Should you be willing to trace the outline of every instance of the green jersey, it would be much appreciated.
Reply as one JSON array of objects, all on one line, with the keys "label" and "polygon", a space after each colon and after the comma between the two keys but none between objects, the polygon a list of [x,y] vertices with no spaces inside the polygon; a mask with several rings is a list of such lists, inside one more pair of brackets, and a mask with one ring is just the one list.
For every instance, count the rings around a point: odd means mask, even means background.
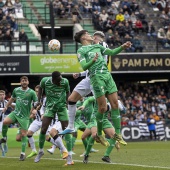
[{"label": "green jersey", "polygon": [[95,98],[93,97],[87,97],[84,102],[83,105],[84,107],[85,105],[84,111],[83,109],[82,113],[84,116],[87,122],[89,122],[95,118],[94,111],[94,106]]},{"label": "green jersey", "polygon": [[16,99],[16,103],[15,110],[13,111],[16,116],[20,118],[22,118],[29,119],[30,115],[30,111],[32,106],[32,102],[36,102],[38,100],[35,91],[29,88],[26,89],[28,90],[23,90],[22,87],[19,87],[14,89],[12,94],[12,98]]},{"label": "green jersey", "polygon": [[66,105],[66,96],[67,92],[71,91],[70,90],[70,88],[68,80],[66,78],[62,78],[59,86],[55,84],[53,84],[52,79],[52,77],[45,77],[41,80],[40,84],[41,88],[45,90],[46,98],[46,107],[52,107],[57,106],[58,108],[63,107],[67,106]]},{"label": "green jersey", "polygon": [[[95,45],[82,46],[82,47],[78,49],[77,54],[78,59],[80,63],[84,70],[88,69],[89,71],[90,77],[91,77],[96,74],[105,74],[109,72],[107,65],[103,57],[103,55],[115,55],[121,52],[122,51],[122,47],[119,47],[113,50],[106,48],[99,44],[95,44]],[[96,52],[98,55],[98,59],[94,62],[92,62],[93,58],[96,56]]]},{"label": "green jersey", "polygon": [[[81,118],[82,111],[78,110],[77,109],[75,118],[76,120]],[[84,101],[80,101],[80,99],[76,104],[76,106],[77,108],[81,106],[82,106]]]}]

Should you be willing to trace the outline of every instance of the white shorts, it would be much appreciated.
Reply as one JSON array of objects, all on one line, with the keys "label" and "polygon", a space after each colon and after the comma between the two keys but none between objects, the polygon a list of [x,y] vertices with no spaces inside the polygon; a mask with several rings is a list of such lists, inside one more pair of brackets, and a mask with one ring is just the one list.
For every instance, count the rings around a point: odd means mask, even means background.
[{"label": "white shorts", "polygon": [[61,122],[59,121],[58,121],[51,127],[55,129],[59,132],[59,133],[63,131],[62,128]]},{"label": "white shorts", "polygon": [[36,132],[42,127],[42,121],[39,121],[35,119],[30,125],[28,131],[31,131],[35,133]]},{"label": "white shorts", "polygon": [[90,83],[90,77],[89,79],[88,77],[84,79],[79,82],[76,86],[73,91],[74,91],[78,92],[82,97],[88,96],[87,95],[92,92],[93,94],[93,89],[91,84]]}]

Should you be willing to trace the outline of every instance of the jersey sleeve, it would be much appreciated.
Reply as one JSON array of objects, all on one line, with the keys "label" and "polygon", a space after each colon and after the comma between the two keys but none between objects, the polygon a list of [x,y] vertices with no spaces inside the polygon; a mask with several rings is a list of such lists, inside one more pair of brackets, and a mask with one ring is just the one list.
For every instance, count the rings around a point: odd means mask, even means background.
[{"label": "jersey sleeve", "polygon": [[38,98],[35,92],[36,91],[32,91],[32,98],[33,102],[37,102],[38,100]]},{"label": "jersey sleeve", "polygon": [[40,82],[40,87],[44,89],[45,89],[45,83],[46,79],[44,77]]},{"label": "jersey sleeve", "polygon": [[66,86],[65,84],[66,92],[68,92],[70,91],[70,88],[69,81],[66,79],[65,78],[66,82]]},{"label": "jersey sleeve", "polygon": [[16,89],[14,89],[12,93],[12,96],[11,96],[14,100],[16,97]]},{"label": "jersey sleeve", "polygon": [[105,48],[104,52],[103,50],[103,55],[108,55],[113,56],[119,54],[123,49],[121,46],[120,47],[113,49]]}]

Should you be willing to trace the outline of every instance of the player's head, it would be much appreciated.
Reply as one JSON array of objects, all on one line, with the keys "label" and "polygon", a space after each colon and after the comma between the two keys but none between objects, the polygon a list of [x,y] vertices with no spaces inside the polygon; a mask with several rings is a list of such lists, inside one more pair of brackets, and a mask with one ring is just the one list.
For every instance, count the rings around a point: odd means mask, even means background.
[{"label": "player's head", "polygon": [[105,34],[101,31],[96,31],[93,35],[93,42],[96,44],[100,42],[104,41],[105,37]]},{"label": "player's head", "polygon": [[90,44],[93,40],[92,36],[89,34],[87,30],[82,30],[78,32],[77,32],[74,37],[75,41],[82,44],[87,41],[88,42],[90,42]]},{"label": "player's head", "polygon": [[29,81],[27,76],[22,76],[20,79],[21,86],[24,90],[25,89],[28,87],[29,83]]},{"label": "player's head", "polygon": [[52,74],[52,82],[57,85],[60,85],[60,83],[62,79],[61,73],[58,71],[54,71]]},{"label": "player's head", "polygon": [[5,98],[5,91],[4,90],[0,90],[0,101],[3,101]]},{"label": "player's head", "polygon": [[40,85],[38,85],[35,87],[35,91],[38,96],[38,93]]}]

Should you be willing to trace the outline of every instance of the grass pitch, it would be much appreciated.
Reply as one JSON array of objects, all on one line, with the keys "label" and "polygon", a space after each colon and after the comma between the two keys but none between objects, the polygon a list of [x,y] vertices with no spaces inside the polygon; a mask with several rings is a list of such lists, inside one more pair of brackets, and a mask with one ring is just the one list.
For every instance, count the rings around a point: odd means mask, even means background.
[{"label": "grass pitch", "polygon": [[[50,148],[51,144],[47,143],[45,145],[45,154],[42,159],[39,163],[34,163],[34,158],[28,159],[22,162],[18,160],[20,155],[21,147],[21,143],[15,141],[15,136],[18,129],[9,129],[8,136],[8,142],[9,150],[5,157],[0,157],[0,170],[66,170],[64,169],[73,170],[124,170],[122,169],[129,170],[157,170],[170,169],[170,142],[161,141],[151,142],[129,142],[127,146],[121,146],[119,153],[114,149],[110,156],[112,163],[110,164],[104,163],[101,159],[104,153],[106,148],[99,144],[95,144],[93,148],[100,150],[98,153],[91,153],[89,159],[89,163],[87,164],[82,163],[83,157],[82,159],[79,155],[83,153],[84,149],[82,144],[80,140],[81,133],[79,133],[78,142],[76,143],[74,151],[77,154],[72,156],[75,163],[76,164],[72,166],[68,166],[64,167],[65,161],[61,159],[58,148],[56,149],[55,154],[51,155],[46,152],[46,149]],[[39,135],[35,136],[36,145],[38,149],[38,136]],[[31,149],[27,147],[26,154],[27,155],[30,153]]]}]

